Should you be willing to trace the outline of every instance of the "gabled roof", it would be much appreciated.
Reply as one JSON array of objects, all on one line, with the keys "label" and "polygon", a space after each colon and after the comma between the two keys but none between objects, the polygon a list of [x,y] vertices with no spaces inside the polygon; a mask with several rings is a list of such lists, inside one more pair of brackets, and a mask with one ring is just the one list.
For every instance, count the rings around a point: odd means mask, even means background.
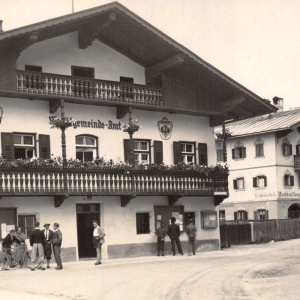
[{"label": "gabled roof", "polygon": [[[245,136],[258,134],[272,132],[280,131],[290,129],[294,129],[300,126],[300,108],[295,108],[290,110],[274,113],[238,121],[226,124],[226,130],[227,128],[233,137]],[[222,132],[222,128],[223,127],[219,126],[215,128],[215,132]]]}]

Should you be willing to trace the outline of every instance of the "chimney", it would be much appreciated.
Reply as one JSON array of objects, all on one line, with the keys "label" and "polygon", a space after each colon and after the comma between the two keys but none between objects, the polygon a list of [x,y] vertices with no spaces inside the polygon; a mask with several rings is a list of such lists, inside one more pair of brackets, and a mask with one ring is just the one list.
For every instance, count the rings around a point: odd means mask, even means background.
[{"label": "chimney", "polygon": [[283,111],[283,98],[282,98],[275,96],[273,99],[273,105],[278,108],[278,111],[276,112],[280,112]]},{"label": "chimney", "polygon": [[0,33],[4,32],[3,31],[2,26],[3,20],[0,20]]}]

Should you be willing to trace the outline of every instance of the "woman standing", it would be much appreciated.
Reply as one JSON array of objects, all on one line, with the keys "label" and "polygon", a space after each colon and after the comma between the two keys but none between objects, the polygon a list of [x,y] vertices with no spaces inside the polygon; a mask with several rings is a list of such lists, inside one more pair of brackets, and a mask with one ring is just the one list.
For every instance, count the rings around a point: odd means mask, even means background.
[{"label": "woman standing", "polygon": [[[21,255],[23,252],[23,248],[26,247],[25,241],[26,237],[24,233],[22,231],[21,227],[18,227],[17,230],[15,237],[20,241],[20,245],[17,245],[17,249],[15,255],[15,259],[18,259],[17,264],[18,262],[21,268],[24,263],[23,260],[24,259]],[[21,249],[18,249],[19,248]]]},{"label": "woman standing", "polygon": [[99,226],[98,221],[94,220],[93,223],[94,230],[93,232],[93,236],[94,248],[96,248],[97,254],[97,263],[96,261],[95,265],[100,265],[101,263],[101,247],[104,242],[104,236],[106,235],[101,227]]}]

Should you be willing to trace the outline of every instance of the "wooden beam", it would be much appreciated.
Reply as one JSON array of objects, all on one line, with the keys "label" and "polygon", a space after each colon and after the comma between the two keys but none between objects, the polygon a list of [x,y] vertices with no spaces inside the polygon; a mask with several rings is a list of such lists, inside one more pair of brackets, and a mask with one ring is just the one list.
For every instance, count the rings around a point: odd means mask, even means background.
[{"label": "wooden beam", "polygon": [[117,109],[117,119],[121,119],[125,117],[128,112],[129,114],[129,106],[118,106]]},{"label": "wooden beam", "polygon": [[222,203],[224,199],[228,198],[229,195],[228,194],[226,195],[215,195],[214,198],[214,205],[217,206]]},{"label": "wooden beam", "polygon": [[102,30],[112,24],[116,19],[116,15],[115,13],[111,13],[108,18],[109,19],[104,20],[100,25],[93,24],[93,26],[88,26],[81,28],[83,29],[78,30],[78,39],[79,49],[83,50],[92,45],[92,42],[96,40],[98,36],[101,31]]},{"label": "wooden beam", "polygon": [[146,68],[145,72],[146,78],[146,80],[150,80],[150,79],[155,77],[161,74],[166,70],[183,64],[184,60],[184,55],[180,54],[178,54],[161,62],[154,65]]},{"label": "wooden beam", "polygon": [[24,39],[18,43],[14,44],[14,48],[16,56],[18,58],[22,51],[23,51],[27,48],[33,44],[37,42],[39,34],[39,32],[37,31],[33,31]]},{"label": "wooden beam", "polygon": [[55,195],[54,198],[54,206],[57,208],[61,206],[65,199],[66,200],[69,196],[69,194],[64,194],[66,195]]},{"label": "wooden beam", "polygon": [[182,195],[169,195],[168,197],[168,201],[170,206],[174,205],[179,199],[183,197]]},{"label": "wooden beam", "polygon": [[57,111],[61,104],[61,101],[59,100],[55,100],[53,101],[49,101],[49,113],[53,114]]},{"label": "wooden beam", "polygon": [[224,105],[223,103],[223,108],[224,112],[232,111],[234,112],[237,106],[240,106],[245,100],[245,98],[241,96],[238,96],[233,98],[225,100]]},{"label": "wooden beam", "polygon": [[128,205],[130,201],[136,197],[136,195],[123,195],[119,198],[121,198],[121,207],[124,207]]}]

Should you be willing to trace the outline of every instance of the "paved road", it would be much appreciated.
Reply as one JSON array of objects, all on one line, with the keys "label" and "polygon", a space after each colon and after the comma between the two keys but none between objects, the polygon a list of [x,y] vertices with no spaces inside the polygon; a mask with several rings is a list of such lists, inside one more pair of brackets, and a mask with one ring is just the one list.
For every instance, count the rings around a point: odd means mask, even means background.
[{"label": "paved road", "polygon": [[134,259],[125,259],[104,261],[102,266],[95,267],[92,261],[65,264],[64,271],[51,270],[31,272],[25,269],[16,269],[5,272],[0,272],[0,300],[22,299],[26,300],[63,299],[73,299],[80,300],[97,299],[114,300],[118,299],[127,300],[152,300],[161,299],[165,300],[214,299],[226,300],[233,299],[273,299],[300,299],[300,239],[289,241],[260,245],[235,246],[229,249],[214,252],[202,253],[192,257],[187,256],[163,257],[150,257]]}]

